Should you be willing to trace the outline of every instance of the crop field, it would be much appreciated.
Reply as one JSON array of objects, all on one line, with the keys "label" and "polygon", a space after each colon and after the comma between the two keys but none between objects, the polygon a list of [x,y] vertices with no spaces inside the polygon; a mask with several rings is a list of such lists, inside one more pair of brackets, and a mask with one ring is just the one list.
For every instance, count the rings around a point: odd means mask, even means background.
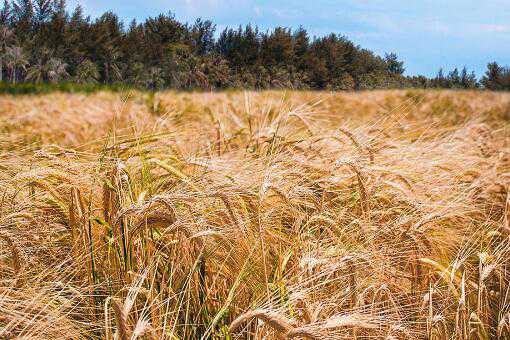
[{"label": "crop field", "polygon": [[152,94],[143,92],[0,96],[0,338],[69,339],[502,339],[510,336],[510,94],[476,91],[394,91],[347,93],[281,91],[200,93],[163,92]]}]

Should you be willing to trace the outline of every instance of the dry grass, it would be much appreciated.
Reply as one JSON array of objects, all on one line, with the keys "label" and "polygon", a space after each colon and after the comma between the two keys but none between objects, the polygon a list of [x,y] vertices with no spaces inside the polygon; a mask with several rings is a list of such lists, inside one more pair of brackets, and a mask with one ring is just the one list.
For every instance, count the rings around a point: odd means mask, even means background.
[{"label": "dry grass", "polygon": [[485,92],[382,92],[348,94],[285,92],[194,94],[160,93],[153,98],[139,93],[79,95],[56,94],[30,97],[0,96],[0,338],[96,338],[119,339],[150,338],[181,339],[201,338],[362,339],[485,339],[510,337],[510,95]]}]

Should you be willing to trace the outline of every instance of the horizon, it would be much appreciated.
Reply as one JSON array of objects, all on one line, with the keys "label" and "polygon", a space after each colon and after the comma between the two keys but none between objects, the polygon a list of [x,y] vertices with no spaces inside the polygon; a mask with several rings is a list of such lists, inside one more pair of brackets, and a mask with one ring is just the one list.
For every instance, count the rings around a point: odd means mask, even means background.
[{"label": "horizon", "polygon": [[113,11],[127,26],[132,19],[139,21],[165,13],[172,12],[178,21],[191,23],[200,18],[211,20],[217,27],[217,34],[227,27],[251,24],[263,31],[270,30],[278,26],[296,29],[301,26],[306,29],[311,37],[318,37],[333,33],[345,36],[356,44],[381,56],[387,53],[395,52],[404,63],[407,75],[424,75],[428,77],[434,77],[440,68],[449,71],[456,67],[460,69],[465,66],[468,70],[476,73],[477,79],[482,77],[489,62],[495,61],[506,66],[510,57],[510,25],[505,18],[510,18],[510,3],[502,0],[491,0],[481,5],[472,0],[464,1],[455,0],[440,6],[439,0],[428,0],[402,8],[403,1],[393,0],[384,2],[380,0],[362,1],[344,0],[341,5],[335,5],[334,1],[320,0],[312,5],[299,1],[292,9],[284,8],[283,1],[260,1],[242,0],[234,2],[229,0],[199,0],[155,1],[141,9],[138,0],[127,0],[120,4],[116,1],[110,2],[106,6],[95,0],[73,1],[67,2],[70,12],[79,4],[83,7],[85,15],[90,15],[93,19],[108,11]]}]

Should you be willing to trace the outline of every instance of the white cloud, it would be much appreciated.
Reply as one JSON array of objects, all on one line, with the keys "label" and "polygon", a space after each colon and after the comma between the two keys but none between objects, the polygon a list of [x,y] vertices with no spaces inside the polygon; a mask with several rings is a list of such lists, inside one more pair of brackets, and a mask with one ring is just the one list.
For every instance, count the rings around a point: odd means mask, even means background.
[{"label": "white cloud", "polygon": [[[192,12],[200,12],[201,16],[205,12],[209,10],[213,10],[218,8],[225,4],[225,1],[219,0],[183,0],[186,9]],[[180,1],[176,1],[177,5]]]},{"label": "white cloud", "polygon": [[504,24],[482,24],[484,25],[480,25],[480,29],[485,32],[493,33],[500,32],[509,32],[510,30],[510,25]]}]

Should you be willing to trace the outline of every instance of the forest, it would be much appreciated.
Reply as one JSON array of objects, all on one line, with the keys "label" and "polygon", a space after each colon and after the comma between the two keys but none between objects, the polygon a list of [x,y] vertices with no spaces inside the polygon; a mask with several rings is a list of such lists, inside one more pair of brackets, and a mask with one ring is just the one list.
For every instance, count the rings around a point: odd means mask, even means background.
[{"label": "forest", "polygon": [[193,23],[180,23],[171,12],[139,22],[134,20],[127,26],[115,13],[107,12],[94,19],[87,15],[80,5],[70,12],[64,0],[5,0],[0,9],[0,83],[4,87],[20,86],[20,84],[60,84],[65,83],[110,86],[126,85],[142,89],[158,90],[171,88],[180,90],[197,89],[209,90],[237,88],[254,89],[285,88],[294,89],[353,90],[403,88],[446,88],[504,90],[510,89],[510,69],[495,62],[488,64],[486,74],[479,78],[465,67],[439,71],[435,77],[405,75],[405,64],[395,52],[381,56],[352,42],[348,37],[336,33],[314,38],[302,27],[296,28],[278,27],[265,31],[251,25],[227,28],[219,32],[211,20],[198,19]]}]

